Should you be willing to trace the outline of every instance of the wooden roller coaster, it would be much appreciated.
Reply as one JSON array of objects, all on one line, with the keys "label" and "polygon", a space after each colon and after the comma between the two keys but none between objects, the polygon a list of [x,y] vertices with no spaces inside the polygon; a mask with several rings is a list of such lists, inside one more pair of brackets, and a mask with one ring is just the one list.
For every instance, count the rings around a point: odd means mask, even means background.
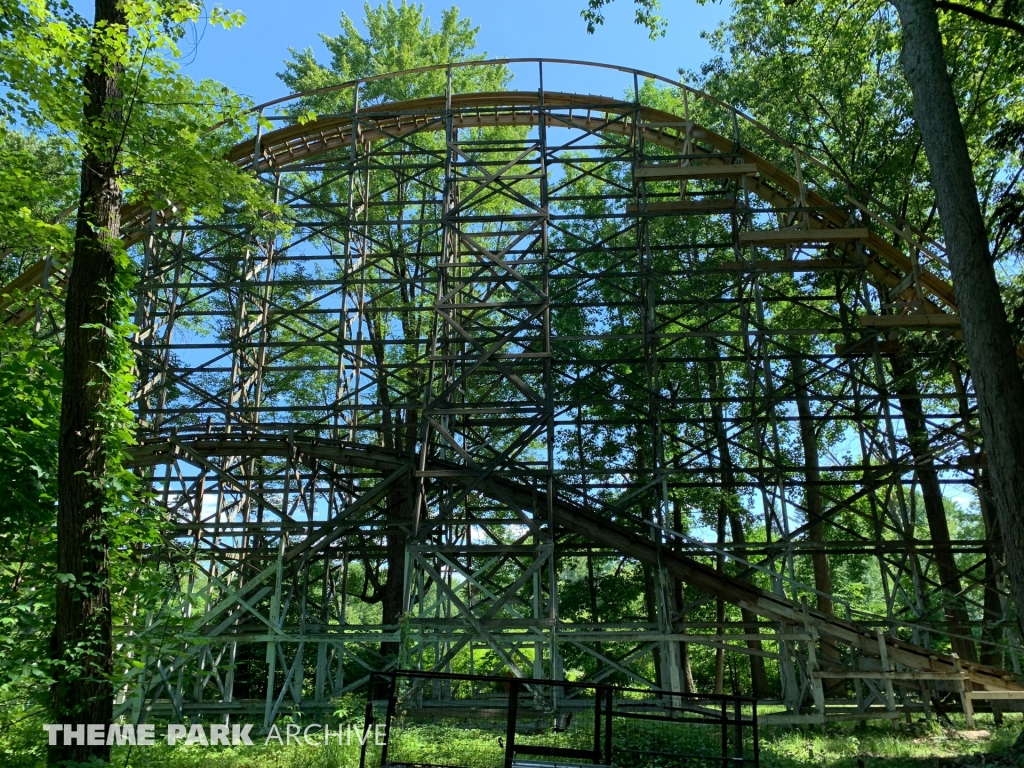
[{"label": "wooden roller coaster", "polygon": [[[1024,697],[995,529],[985,510],[984,467],[968,373],[957,356],[959,317],[941,244],[885,211],[846,180],[735,109],[682,84],[636,70],[566,61],[509,59],[426,68],[361,80],[263,105],[257,115],[286,124],[232,148],[229,159],[265,181],[290,214],[272,235],[257,234],[241,220],[183,221],[173,203],[124,207],[123,240],[138,259],[138,438],[132,465],[168,514],[164,551],[153,554],[171,584],[162,610],[121,629],[144,669],[121,694],[119,715],[260,714],[267,725],[283,712],[325,709],[377,669],[406,666],[442,672],[486,658],[524,677],[612,679],[678,690],[694,686],[689,655],[704,647],[718,666],[743,658],[766,720],[801,722],[931,714],[934,707],[1013,709]],[[0,294],[6,322],[46,324],[24,293],[39,286],[59,294],[66,264],[54,256],[28,268]],[[546,90],[544,78],[584,67],[624,77],[628,98],[610,98]],[[643,571],[645,615],[602,613],[601,595],[625,566]],[[495,92],[459,92],[460,76],[481,67],[523,68],[538,88]],[[976,493],[985,536],[954,541],[945,521],[942,496]],[[882,597],[882,612],[856,603],[829,575],[853,560]],[[379,95],[386,84],[436,84],[430,97],[393,101]],[[565,584],[583,579],[590,603],[564,616]],[[663,86],[655,108],[636,96],[647,79]],[[306,107],[327,104],[337,113],[299,121]],[[917,353],[923,333],[941,342],[941,353]]]}]

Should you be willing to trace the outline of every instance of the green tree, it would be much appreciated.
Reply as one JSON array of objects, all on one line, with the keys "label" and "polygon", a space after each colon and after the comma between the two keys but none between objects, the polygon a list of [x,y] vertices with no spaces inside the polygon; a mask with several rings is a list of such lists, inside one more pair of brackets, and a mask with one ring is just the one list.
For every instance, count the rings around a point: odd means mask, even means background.
[{"label": "green tree", "polygon": [[[352,19],[343,12],[340,19],[341,33],[332,36],[322,32],[319,36],[332,56],[327,66],[318,62],[311,47],[300,51],[289,49],[293,60],[285,62],[285,71],[277,75],[294,93],[313,91],[356,79],[448,63],[486,60],[486,52],[477,51],[478,27],[473,27],[469,18],[460,18],[456,6],[443,10],[439,26],[435,28],[422,5],[410,4],[405,0],[398,7],[390,0],[374,9],[368,1],[364,5],[364,23],[368,34],[361,34]],[[400,78],[389,78],[366,84],[360,92],[360,106],[368,106],[381,101],[397,102],[445,94],[446,73],[442,70],[432,72]],[[507,71],[502,67],[454,69],[452,87],[458,91],[500,89],[507,80]],[[304,109],[322,112],[350,109],[350,104],[339,105],[336,94],[312,95],[302,100]],[[350,99],[350,92],[340,98]]]},{"label": "green tree", "polygon": [[[377,430],[381,447],[404,453],[420,436],[419,408],[423,397],[424,369],[415,363],[425,354],[426,314],[418,310],[433,301],[433,294],[424,290],[421,274],[423,255],[441,252],[441,232],[427,222],[437,218],[442,201],[437,194],[441,170],[436,158],[444,152],[446,138],[435,132],[411,135],[395,147],[403,156],[390,161],[377,160],[367,181],[367,193],[380,201],[366,235],[368,285],[350,290],[373,309],[366,317],[367,347],[376,369],[376,394],[383,409],[363,419],[361,426]],[[398,6],[389,1],[385,6],[364,5],[366,35],[361,35],[352,19],[343,13],[338,36],[320,35],[332,56],[329,66],[318,63],[311,50],[294,51],[279,77],[292,91],[311,94],[302,98],[295,110],[302,114],[347,111],[353,108],[351,89],[319,94],[315,91],[354,80],[409,69],[485,59],[487,54],[477,50],[477,28],[454,7],[443,11],[440,24],[435,28],[422,6],[403,2]],[[384,541],[387,554],[383,574],[367,559],[364,572],[375,590],[365,599],[382,604],[383,624],[397,625],[401,614],[406,536],[397,525]],[[368,82],[359,90],[359,107],[444,95],[448,82],[445,68],[429,72]],[[496,91],[504,89],[510,77],[504,66],[453,68],[450,83],[454,92]],[[348,184],[335,181],[325,182],[325,178],[310,178],[310,201],[333,207],[348,201]],[[393,522],[404,522],[411,517],[411,499],[405,487],[397,487],[387,495],[388,516]],[[425,340],[420,345],[398,349],[390,340],[394,337]],[[513,135],[522,129],[496,129],[486,132],[490,138]],[[404,278],[400,292],[392,291],[385,282],[399,276]],[[397,644],[384,643],[380,651],[385,656],[398,654]],[[341,152],[338,161],[348,162],[347,153]]]},{"label": "green tree", "polygon": [[[1024,383],[1016,362],[1016,349],[991,258],[989,238],[979,201],[973,165],[939,27],[937,6],[930,0],[890,0],[900,19],[902,35],[899,57],[912,93],[914,120],[920,132],[929,167],[964,334],[966,352],[975,384],[996,512],[1002,530],[1012,597],[1016,605],[1024,605],[1024,525],[1019,521],[1024,510]],[[988,18],[978,19],[978,11],[962,3],[944,2],[942,8],[1015,32],[1005,16],[983,13]],[[663,21],[656,13],[658,0],[636,0],[637,22],[656,32]],[[590,31],[603,22],[602,9],[613,0],[590,0],[582,13]],[[862,39],[856,38],[856,44],[844,47],[848,51],[857,50]],[[1016,13],[1012,4],[1002,12]]]},{"label": "green tree", "polygon": [[[710,36],[714,45],[723,55],[704,66],[700,86],[718,98],[754,113],[775,132],[840,170],[855,185],[888,208],[895,222],[914,222],[930,237],[942,237],[921,135],[912,119],[913,99],[899,63],[900,27],[896,11],[884,0],[861,4],[827,3],[824,11],[806,4],[766,8],[760,0],[739,1],[734,5],[731,17]],[[1013,149],[992,139],[1007,126],[1007,109],[1022,86],[1020,67],[1003,65],[1019,58],[1018,39],[955,15],[943,20],[943,32],[950,61],[950,70],[979,187],[983,211],[992,224],[993,241],[998,231],[1004,232],[1002,254],[1013,252],[1020,222],[1000,221],[1013,185],[1005,181],[1020,176],[1020,161]],[[941,544],[948,536],[938,473],[932,470],[930,438],[923,428],[919,382],[901,357],[890,360],[912,449],[921,467],[918,472],[931,538]],[[962,588],[951,553],[940,548],[935,555],[945,589],[948,614],[955,634],[968,635],[963,608],[955,605]],[[939,378],[949,386],[948,361],[938,360],[931,367],[929,379]],[[974,659],[971,642],[960,642],[954,649],[962,658]],[[918,333],[904,338],[904,346],[919,347]],[[756,150],[771,153],[771,146]]]},{"label": "green tree", "polygon": [[0,166],[4,171],[0,176],[0,284],[6,284],[32,263],[46,257],[47,252],[65,253],[70,243],[70,229],[59,220],[74,210],[77,183],[76,159],[70,148],[59,137],[39,135],[0,124]]},{"label": "green tree", "polygon": [[[133,358],[127,339],[133,265],[120,240],[121,209],[126,202],[165,208],[172,199],[181,215],[219,210],[227,200],[258,209],[262,199],[257,184],[221,157],[246,126],[243,102],[213,83],[195,83],[177,74],[178,43],[188,26],[206,12],[202,4],[180,0],[97,0],[91,24],[65,4],[3,1],[0,25],[0,108],[8,124],[15,120],[38,132],[60,136],[74,145],[81,162],[80,187],[67,288],[57,478],[57,558],[56,623],[52,641],[53,661],[52,715],[57,722],[103,723],[111,720],[114,688],[110,574],[111,546],[125,546],[126,536],[116,525],[133,518],[131,474],[121,468],[122,447],[132,439],[132,417],[127,408]],[[109,757],[109,747],[81,745],[51,749],[51,765]],[[213,23],[232,27],[241,18],[215,8],[208,15]]]}]

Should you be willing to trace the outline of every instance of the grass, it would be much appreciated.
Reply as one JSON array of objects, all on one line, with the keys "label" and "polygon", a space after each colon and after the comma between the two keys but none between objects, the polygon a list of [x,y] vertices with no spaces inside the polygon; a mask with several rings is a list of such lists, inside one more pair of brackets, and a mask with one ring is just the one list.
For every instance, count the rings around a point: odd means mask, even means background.
[{"label": "grass", "polygon": [[[917,720],[914,724],[873,722],[862,726],[845,724],[825,728],[761,728],[761,767],[768,768],[954,768],[1024,766],[1024,760],[1009,750],[1021,729],[1021,715],[1010,714],[1004,727],[994,727],[990,716],[978,715],[977,731],[972,738],[966,738],[963,731]],[[359,768],[359,745],[290,744],[286,747],[254,737],[255,746],[206,748],[180,745],[169,747],[165,744],[142,748],[115,748],[112,765],[121,768]],[[408,729],[403,738],[402,751],[419,761],[487,768],[501,766],[502,753],[495,731],[474,731],[456,727],[424,726]],[[623,755],[616,762],[617,768],[665,767],[680,765],[676,761],[643,759],[637,754]],[[31,758],[15,763],[26,768],[41,768],[45,762]],[[365,768],[377,768],[373,753]]]},{"label": "grass", "polygon": [[762,768],[818,768],[826,766],[840,768],[950,768],[960,766],[1024,766],[1024,759],[1012,753],[1010,749],[1021,730],[1021,716],[1009,714],[1003,727],[993,726],[991,716],[976,716],[976,732],[967,732],[958,728],[947,728],[919,721],[909,725],[874,722],[859,728],[853,725],[832,726],[823,732],[806,729],[765,729],[761,736]]}]

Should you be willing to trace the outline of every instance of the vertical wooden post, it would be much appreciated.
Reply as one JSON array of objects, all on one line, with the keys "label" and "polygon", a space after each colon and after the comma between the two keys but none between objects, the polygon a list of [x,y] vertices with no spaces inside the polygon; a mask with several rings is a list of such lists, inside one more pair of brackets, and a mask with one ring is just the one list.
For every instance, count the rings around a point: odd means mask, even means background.
[{"label": "vertical wooden post", "polygon": [[810,623],[808,606],[806,596],[801,596],[801,608],[804,620],[804,630],[807,634],[808,638],[806,642],[807,652],[807,673],[815,706],[821,723],[824,724],[825,720],[826,708],[822,680],[819,675],[820,669],[817,661],[816,644],[818,638],[816,630]]},{"label": "vertical wooden post", "polygon": [[729,748],[728,732],[729,728],[728,709],[728,703],[726,697],[722,695],[721,702],[721,746],[722,768],[729,768],[731,761],[728,754]]},{"label": "vertical wooden post", "polygon": [[972,690],[972,685],[963,672],[958,655],[953,652],[954,667],[959,676],[958,685],[960,697],[964,713],[966,725],[968,729],[974,729],[975,725],[973,707],[973,703],[969,694]]},{"label": "vertical wooden post", "polygon": [[886,694],[886,700],[885,704],[888,711],[895,711],[895,696],[891,678],[888,674],[892,671],[889,660],[883,632],[880,628],[876,628],[876,635],[879,647],[884,687]]}]

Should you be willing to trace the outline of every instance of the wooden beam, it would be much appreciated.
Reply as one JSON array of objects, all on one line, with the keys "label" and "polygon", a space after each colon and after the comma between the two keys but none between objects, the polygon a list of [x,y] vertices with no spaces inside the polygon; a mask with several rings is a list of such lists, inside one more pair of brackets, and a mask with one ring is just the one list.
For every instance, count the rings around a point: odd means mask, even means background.
[{"label": "wooden beam", "polygon": [[[646,204],[646,213],[654,213],[698,212],[735,210],[738,206],[736,201],[723,198],[711,198],[711,199],[653,202]],[[626,206],[626,213],[640,213],[640,206],[631,203]]]},{"label": "wooden beam", "polygon": [[[836,345],[835,350],[835,355],[852,356],[869,356],[873,355],[874,349],[874,344],[869,340],[864,342],[859,342],[848,344]],[[897,341],[890,341],[886,340],[877,342],[880,355],[891,355],[899,353],[902,348],[902,344]]]},{"label": "wooden beam", "polygon": [[863,241],[868,239],[870,232],[867,228],[820,228],[818,229],[794,229],[751,231],[741,232],[739,237],[741,245],[761,245],[772,246],[789,244],[812,243],[829,243]]},{"label": "wooden beam", "polygon": [[852,262],[846,262],[835,259],[808,259],[804,260],[760,260],[752,263],[739,261],[730,261],[724,262],[719,266],[723,269],[741,271],[790,272],[814,272],[819,270],[838,269],[859,269],[858,265]]},{"label": "wooden beam", "polygon": [[[965,676],[961,673],[951,672],[933,672],[922,670],[903,672],[878,672],[851,670],[830,671],[812,670],[811,677],[821,679],[877,679],[900,680],[963,680]],[[1024,691],[1013,691],[1017,695],[1024,698]]]},{"label": "wooden beam", "polygon": [[862,326],[877,328],[928,328],[932,327],[957,328],[961,326],[960,315],[935,314],[928,314],[872,315],[862,316],[859,319]]},{"label": "wooden beam", "polygon": [[752,163],[727,163],[710,165],[670,166],[652,166],[637,168],[634,174],[635,178],[653,180],[696,179],[730,177],[749,175],[755,175],[758,170],[757,165]]},{"label": "wooden beam", "polygon": [[1024,699],[1024,691],[971,691],[965,692],[965,696],[969,699],[990,700],[1020,700]]}]

